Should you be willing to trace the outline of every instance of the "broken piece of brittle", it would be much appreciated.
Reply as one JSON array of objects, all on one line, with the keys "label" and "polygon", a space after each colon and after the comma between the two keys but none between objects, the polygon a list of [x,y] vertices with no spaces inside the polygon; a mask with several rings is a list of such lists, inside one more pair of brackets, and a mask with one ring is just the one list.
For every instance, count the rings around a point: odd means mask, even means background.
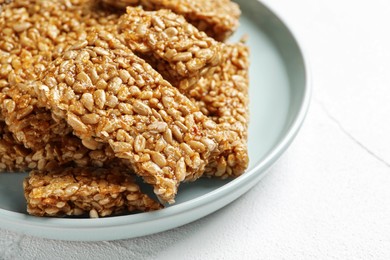
[{"label": "broken piece of brittle", "polygon": [[147,195],[141,192],[140,188],[136,183],[134,177],[125,170],[118,168],[107,169],[101,168],[70,168],[60,168],[53,170],[32,171],[23,183],[28,213],[37,216],[76,216],[88,213],[91,218],[101,217],[128,212],[141,211],[149,211],[161,209],[162,205],[152,199]]},{"label": "broken piece of brittle", "polygon": [[168,10],[161,10],[153,12],[144,11],[140,8],[135,8],[129,7],[126,14],[121,17],[118,28],[121,35],[127,44],[132,50],[146,59],[149,63],[162,65],[159,71],[165,79],[182,91],[188,90],[202,77],[213,72],[212,68],[222,63],[221,54],[221,44],[209,37],[204,33],[199,31],[182,17]]},{"label": "broken piece of brittle", "polygon": [[[147,63],[135,55],[124,46],[107,49],[87,44],[81,49],[72,47],[52,63],[47,72],[42,79],[42,84],[39,88],[39,97],[42,102],[46,101],[55,118],[64,118],[73,129],[74,134],[78,136],[89,149],[93,149],[101,143],[109,143],[116,157],[127,160],[137,174],[143,177],[146,182],[154,186],[154,190],[161,200],[172,203],[176,194],[179,183],[184,180],[194,180],[201,176],[211,154],[215,152],[218,136],[216,125],[213,121],[202,114],[194,104],[166,81]],[[114,38],[109,34],[101,31],[95,35],[102,40]]]},{"label": "broken piece of brittle", "polygon": [[124,8],[127,6],[133,6],[142,5],[143,8],[147,10],[153,10],[168,9],[179,15],[183,15],[186,19],[189,22],[200,30],[206,32],[209,36],[214,38],[219,41],[224,41],[238,28],[241,12],[239,6],[235,3],[229,0],[149,0],[102,0],[102,2],[115,7]]}]

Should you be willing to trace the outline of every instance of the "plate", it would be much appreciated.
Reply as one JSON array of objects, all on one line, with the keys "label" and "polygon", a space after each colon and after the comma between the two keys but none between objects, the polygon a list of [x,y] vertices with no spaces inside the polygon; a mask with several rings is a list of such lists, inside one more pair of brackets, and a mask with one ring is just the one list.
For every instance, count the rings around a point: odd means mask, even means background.
[{"label": "plate", "polygon": [[310,94],[309,77],[307,70],[307,64],[300,48],[294,36],[285,24],[276,14],[263,4],[255,0],[239,0],[242,12],[241,25],[231,41],[237,41],[246,33],[249,37],[248,43],[251,49],[250,88],[250,109],[249,146],[250,166],[245,174],[236,179],[223,181],[211,179],[203,179],[196,182],[181,185],[177,197],[176,204],[159,211],[98,219],[72,219],[42,218],[31,216],[26,213],[22,187],[22,181],[26,174],[0,174],[0,227],[25,234],[53,239],[86,241],[112,240],[137,237],[164,231],[189,223],[205,216],[223,207],[233,201],[253,187],[265,174],[269,168],[287,148],[297,133],[303,121],[309,105]]}]

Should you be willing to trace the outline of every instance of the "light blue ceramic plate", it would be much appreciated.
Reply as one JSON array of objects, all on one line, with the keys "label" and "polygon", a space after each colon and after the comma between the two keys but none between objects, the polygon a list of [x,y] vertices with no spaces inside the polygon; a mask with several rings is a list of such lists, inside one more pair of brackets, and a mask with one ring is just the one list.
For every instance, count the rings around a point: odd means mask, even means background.
[{"label": "light blue ceramic plate", "polygon": [[62,219],[33,217],[26,214],[22,188],[22,181],[25,174],[0,174],[0,227],[11,230],[37,236],[55,239],[92,241],[101,240],[111,240],[136,237],[168,230],[191,222],[207,215],[225,206],[249,190],[265,175],[266,171],[280,156],[287,148],[297,133],[304,119],[309,103],[310,94],[309,77],[306,63],[301,50],[296,40],[283,21],[268,8],[256,0],[239,0],[243,14],[240,28],[231,41],[237,41],[243,34],[248,34],[251,51],[250,88],[250,114],[249,143],[250,165],[248,171],[242,176],[232,181],[208,180],[201,180],[194,183],[181,185],[176,204],[160,211],[99,219]]}]

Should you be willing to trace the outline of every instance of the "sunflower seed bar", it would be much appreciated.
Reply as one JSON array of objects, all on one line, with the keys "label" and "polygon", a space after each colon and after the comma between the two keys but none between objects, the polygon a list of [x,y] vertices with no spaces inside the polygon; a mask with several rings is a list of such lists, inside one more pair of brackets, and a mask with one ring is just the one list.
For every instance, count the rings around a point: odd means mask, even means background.
[{"label": "sunflower seed bar", "polygon": [[[235,44],[221,44],[223,63],[213,69],[213,74],[203,77],[190,89],[182,92],[193,101],[200,109],[203,113],[213,119],[218,126],[219,131],[224,133],[224,138],[220,140],[219,145],[220,154],[210,159],[205,171],[205,176],[213,176],[221,178],[236,177],[244,173],[248,165],[249,160],[247,148],[247,135],[249,115],[248,107],[249,99],[248,93],[249,81],[248,73],[249,69],[249,48],[242,42]],[[152,66],[163,75],[166,70],[167,65],[160,61],[155,60],[154,62],[149,60]]]},{"label": "sunflower seed bar", "polygon": [[[187,38],[191,38],[193,34],[196,39],[198,31],[194,30],[190,31],[182,28],[189,26],[185,21],[175,29],[176,21],[180,21],[180,16],[175,15],[168,11],[162,10],[155,12],[145,12],[138,8],[129,8],[126,15],[122,16],[119,28],[131,47],[142,54],[147,53],[146,60],[161,74],[195,102],[204,114],[211,116],[218,125],[219,130],[224,133],[224,138],[219,143],[220,156],[210,158],[210,163],[206,168],[206,175],[224,178],[241,175],[247,167],[249,161],[246,144],[248,121],[248,83],[249,53],[247,47],[242,43],[234,45],[217,44],[221,63],[211,68],[207,74],[198,73],[203,78],[191,77],[181,79],[180,83],[172,78],[172,68],[178,68],[175,57],[168,59],[167,54],[170,50],[170,44],[175,41],[175,36],[179,46],[187,42]],[[200,56],[196,51],[192,53],[185,49],[189,59]],[[173,34],[173,38],[164,38],[173,27],[178,33]],[[190,49],[198,45],[195,39]],[[182,30],[184,37],[178,32]],[[182,51],[175,55],[183,55]],[[189,82],[188,84],[182,85],[183,82]]]},{"label": "sunflower seed bar", "polygon": [[25,197],[27,201],[27,210],[29,214],[39,216],[73,216],[82,215],[88,213],[91,218],[103,217],[126,212],[143,211],[150,211],[162,208],[161,204],[157,203],[141,191],[134,178],[129,173],[118,168],[109,169],[97,168],[70,168],[58,169],[51,171],[34,171],[30,172],[29,177],[25,179],[24,184]]},{"label": "sunflower seed bar", "polygon": [[8,81],[8,84],[14,84],[31,80],[36,80],[41,72],[45,70],[47,64],[57,57],[62,51],[65,44],[72,40],[82,39],[85,35],[85,25],[84,20],[89,20],[91,11],[85,12],[91,8],[89,0],[71,1],[43,1],[35,0],[31,1],[23,0],[20,0],[11,2],[0,14],[1,34],[0,41],[0,53],[1,63],[0,76],[1,88],[5,84],[4,81]]},{"label": "sunflower seed bar", "polygon": [[237,4],[229,0],[148,0],[101,0],[105,3],[111,5],[121,8],[128,6],[135,6],[140,4],[147,10],[169,9],[175,13],[182,15],[186,18],[186,20],[198,28],[198,30],[206,32],[211,37],[215,38],[216,40],[223,41],[227,39],[237,28],[239,24],[239,19],[241,12]]},{"label": "sunflower seed bar", "polygon": [[[54,120],[50,112],[39,103],[35,94],[36,83],[35,81],[53,59],[62,53],[66,44],[87,38],[85,33],[89,30],[96,30],[100,27],[108,28],[115,23],[119,16],[115,14],[108,14],[91,4],[94,1],[85,0],[66,3],[60,1],[21,1],[13,2],[0,16],[0,22],[2,26],[2,34],[0,34],[0,82],[2,91],[0,95],[1,117],[8,124],[7,128],[11,142],[4,142],[3,149],[11,149],[15,145],[19,152],[3,156],[7,163],[0,171],[24,171],[28,169],[45,169],[62,165],[91,166],[108,166],[123,165],[115,156],[109,145],[101,144],[92,151],[86,148],[79,139],[71,134],[71,129],[64,120]],[[106,42],[100,42],[95,39],[87,39],[98,45],[108,44]],[[22,150],[25,157],[21,161],[20,152]],[[33,13],[29,13],[29,9],[35,9]],[[84,23],[77,24],[79,20]],[[29,149],[23,148],[22,144]]]},{"label": "sunflower seed bar", "polygon": [[[209,156],[215,151],[217,145],[216,136],[218,136],[215,123],[202,114],[194,104],[166,81],[143,60],[134,55],[131,51],[123,46],[119,47],[112,43],[113,49],[89,45],[79,49],[72,46],[62,57],[55,60],[42,80],[43,84],[40,88],[40,99],[48,103],[55,118],[64,118],[73,129],[75,134],[82,139],[88,148],[93,150],[94,146],[98,147],[99,143],[108,143],[112,148],[116,157],[124,159],[130,162],[136,173],[143,177],[147,183],[154,185],[155,193],[164,201],[173,202],[177,189],[178,184],[185,179],[195,179],[201,176],[208,161]],[[100,39],[115,40],[110,34],[101,31],[95,35]]]},{"label": "sunflower seed bar", "polygon": [[211,77],[202,78],[193,89],[186,93],[201,109],[202,112],[214,120],[218,125],[229,137],[220,143],[219,150],[222,152],[220,156],[210,162],[205,171],[205,176],[215,176],[223,178],[240,176],[246,169],[249,161],[247,149],[247,134],[249,119],[249,98],[248,93],[249,79],[248,75],[249,67],[249,48],[243,43],[224,45],[222,52],[224,57],[225,62],[219,66]]},{"label": "sunflower seed bar", "polygon": [[0,117],[9,125],[9,129],[14,135],[18,142],[22,143],[28,148],[32,148],[35,152],[41,149],[53,139],[67,135],[72,129],[63,121],[54,121],[51,117],[51,113],[43,108],[44,104],[39,104],[34,91],[34,82],[47,67],[50,62],[63,53],[64,47],[73,42],[86,39],[87,30],[97,30],[101,27],[105,28],[115,25],[120,15],[113,13],[108,13],[101,9],[91,0],[81,0],[69,2],[59,1],[25,1],[21,0],[12,2],[0,15],[1,33],[0,44],[0,102],[2,112]]},{"label": "sunflower seed bar", "polygon": [[[36,85],[34,81],[45,70],[49,63],[63,52],[66,45],[77,40],[86,39],[87,31],[109,26],[115,24],[119,16],[115,14],[108,13],[93,5],[93,1],[84,0],[66,3],[62,1],[14,1],[0,16],[2,27],[0,42],[1,49],[0,54],[0,83],[2,91],[0,98],[1,111],[0,116],[9,125],[7,129],[13,133],[13,141],[22,144],[29,149],[23,149],[26,155],[25,162],[29,169],[42,169],[54,165],[70,164],[80,166],[103,166],[117,165],[120,161],[115,158],[111,148],[103,144],[93,151],[87,149],[80,140],[71,134],[71,129],[64,120],[54,120],[50,111],[46,110],[38,101],[34,90]],[[27,167],[17,166],[12,168],[7,167],[1,170],[23,171]],[[16,156],[10,156],[13,160]],[[102,43],[96,41],[97,45]]]},{"label": "sunflower seed bar", "polygon": [[127,13],[120,18],[119,28],[119,32],[132,50],[141,55],[149,61],[153,63],[156,61],[163,61],[165,71],[160,70],[160,73],[173,85],[184,91],[191,88],[200,78],[208,73],[212,74],[212,68],[222,63],[221,54],[221,45],[204,33],[199,31],[185,20],[182,16],[176,14],[168,10],[161,10],[154,12],[150,12],[144,11],[140,8],[127,7]]}]

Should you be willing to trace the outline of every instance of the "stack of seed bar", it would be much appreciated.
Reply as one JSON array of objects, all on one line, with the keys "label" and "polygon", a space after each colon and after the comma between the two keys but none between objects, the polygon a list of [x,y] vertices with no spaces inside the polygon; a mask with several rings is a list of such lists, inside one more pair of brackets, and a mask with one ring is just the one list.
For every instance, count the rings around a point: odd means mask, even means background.
[{"label": "stack of seed bar", "polygon": [[[162,203],[173,203],[181,181],[194,181],[202,176],[225,178],[241,176],[248,166],[247,139],[248,117],[248,48],[244,43],[226,44],[222,42],[237,29],[240,11],[237,5],[227,0],[208,1],[200,0],[123,0],[109,1],[75,0],[69,1],[16,0],[3,2],[0,20],[0,170],[4,172],[31,171],[24,183],[24,187],[28,213],[39,216],[64,216],[88,214],[92,217],[100,217],[127,212],[162,209]],[[159,202],[142,192],[136,180],[137,174],[144,182],[151,185]]]}]

